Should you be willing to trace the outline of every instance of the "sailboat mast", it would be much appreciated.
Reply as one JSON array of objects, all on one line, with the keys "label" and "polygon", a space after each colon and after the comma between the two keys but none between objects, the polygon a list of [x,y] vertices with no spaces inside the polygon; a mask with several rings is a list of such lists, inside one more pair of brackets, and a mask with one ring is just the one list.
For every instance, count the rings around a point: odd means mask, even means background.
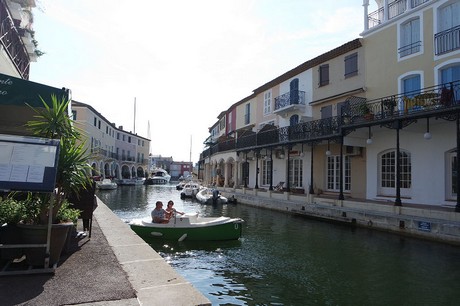
[{"label": "sailboat mast", "polygon": [[190,163],[192,160],[192,134],[190,137],[190,151],[189,155],[190,153],[189,158]]},{"label": "sailboat mast", "polygon": [[134,125],[133,132],[135,135],[136,131],[136,96],[134,99],[134,121],[133,119]]}]

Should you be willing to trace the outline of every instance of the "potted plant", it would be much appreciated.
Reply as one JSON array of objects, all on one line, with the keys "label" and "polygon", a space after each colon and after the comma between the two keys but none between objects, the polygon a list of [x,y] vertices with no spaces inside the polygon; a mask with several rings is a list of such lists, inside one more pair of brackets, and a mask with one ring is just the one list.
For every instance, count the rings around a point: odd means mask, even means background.
[{"label": "potted plant", "polygon": [[389,115],[392,115],[396,106],[397,105],[396,100],[394,97],[390,97],[392,98],[389,98],[382,100],[383,106],[386,112],[388,112]]},{"label": "potted plant", "polygon": [[361,102],[358,107],[358,111],[360,115],[361,115],[367,120],[372,120],[374,116],[374,115],[371,111],[370,107],[369,106],[366,102]]},{"label": "potted plant", "polygon": [[[52,194],[28,194],[29,204],[29,213],[25,215],[21,224],[23,243],[46,243],[46,236],[49,220],[52,222],[50,258],[49,265],[56,264],[66,240],[68,232],[78,217],[79,210],[73,210],[67,200],[72,192],[77,193],[91,184],[91,180],[88,174],[91,168],[87,164],[88,156],[84,147],[84,143],[77,143],[80,139],[80,133],[74,126],[67,112],[70,100],[60,99],[52,95],[50,107],[42,98],[43,108],[32,108],[36,113],[35,120],[29,121],[26,125],[35,136],[60,140],[59,158],[57,168],[55,190]],[[30,265],[40,265],[44,263],[44,249],[28,248],[26,255]],[[69,223],[67,219],[72,219]]]}]

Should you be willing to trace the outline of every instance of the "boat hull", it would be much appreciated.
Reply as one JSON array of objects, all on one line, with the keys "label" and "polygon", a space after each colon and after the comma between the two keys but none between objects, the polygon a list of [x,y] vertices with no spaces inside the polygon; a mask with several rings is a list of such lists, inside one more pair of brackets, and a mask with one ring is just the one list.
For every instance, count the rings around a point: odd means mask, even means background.
[{"label": "boat hull", "polygon": [[[130,224],[132,230],[146,242],[157,240],[197,241],[213,241],[232,240],[236,240],[240,238],[242,233],[242,219],[229,219],[228,222],[211,225],[203,226],[178,227],[170,226],[165,226],[159,223],[157,227],[153,222],[148,225],[138,224]],[[172,219],[170,222],[174,222]]]}]

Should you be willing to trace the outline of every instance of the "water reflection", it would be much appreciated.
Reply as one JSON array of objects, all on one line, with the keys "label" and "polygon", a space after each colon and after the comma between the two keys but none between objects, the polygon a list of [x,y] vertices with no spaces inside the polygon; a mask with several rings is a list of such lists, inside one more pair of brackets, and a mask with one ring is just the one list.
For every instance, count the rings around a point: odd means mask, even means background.
[{"label": "water reflection", "polygon": [[198,212],[206,216],[227,216],[244,218],[243,236],[239,241],[221,242],[159,242],[152,245],[172,266],[212,301],[213,305],[454,305],[460,297],[460,248],[363,229],[352,230],[348,227],[311,220],[282,213],[240,205],[221,205],[217,207],[201,205],[193,201],[180,199],[180,193],[172,186],[133,186],[112,191],[98,192],[98,196],[121,218],[126,220],[148,216],[156,200],[173,200],[178,211]]}]

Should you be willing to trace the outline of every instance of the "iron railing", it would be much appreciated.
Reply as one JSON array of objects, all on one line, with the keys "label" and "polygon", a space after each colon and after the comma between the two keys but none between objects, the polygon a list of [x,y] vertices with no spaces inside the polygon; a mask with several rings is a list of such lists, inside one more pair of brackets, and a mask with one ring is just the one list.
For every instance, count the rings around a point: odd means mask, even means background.
[{"label": "iron railing", "polygon": [[454,27],[435,34],[434,38],[435,48],[435,55],[439,55],[451,52],[460,49],[460,25],[455,27]]},{"label": "iron railing", "polygon": [[304,105],[306,104],[305,97],[305,91],[293,90],[275,98],[275,111],[285,108],[292,105]]},{"label": "iron railing", "polygon": [[201,154],[201,160],[219,152],[232,151],[240,151],[287,145],[298,143],[322,141],[344,135],[344,130],[352,130],[356,128],[382,124],[401,119],[414,119],[430,116],[438,116],[449,113],[453,110],[460,111],[460,80],[453,82],[425,88],[421,90],[394,95],[372,100],[358,99],[343,102],[341,115],[333,117],[299,123],[293,126],[265,128],[258,132],[250,132],[242,136],[212,145]]},{"label": "iron railing", "polygon": [[[431,0],[410,0],[410,2],[407,0],[396,0],[388,3],[388,20],[392,19],[404,13],[409,9],[413,9]],[[368,14],[368,29],[372,28],[384,22],[385,18],[384,17],[386,12],[384,7],[382,7],[377,10]],[[410,8],[407,7],[408,3],[410,3]]]},{"label": "iron railing", "polygon": [[28,80],[29,76],[30,59],[23,42],[19,34],[12,18],[4,1],[0,1],[0,42],[3,46],[6,52],[15,66],[22,78]]}]

